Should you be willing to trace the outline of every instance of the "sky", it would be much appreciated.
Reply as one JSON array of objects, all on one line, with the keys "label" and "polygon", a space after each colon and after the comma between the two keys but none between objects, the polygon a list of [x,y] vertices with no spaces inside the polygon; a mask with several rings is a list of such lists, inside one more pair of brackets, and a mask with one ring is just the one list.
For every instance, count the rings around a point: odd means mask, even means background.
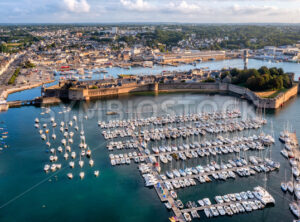
[{"label": "sky", "polygon": [[300,23],[300,0],[0,0],[0,23],[102,23],[135,22],[168,22],[191,23]]}]

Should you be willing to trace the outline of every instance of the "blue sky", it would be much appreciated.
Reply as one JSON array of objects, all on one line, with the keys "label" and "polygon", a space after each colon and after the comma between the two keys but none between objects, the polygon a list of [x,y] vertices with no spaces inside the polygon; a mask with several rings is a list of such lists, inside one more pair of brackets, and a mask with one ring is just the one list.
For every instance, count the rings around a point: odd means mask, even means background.
[{"label": "blue sky", "polygon": [[221,23],[268,22],[295,23],[300,23],[300,0],[201,0],[0,0],[0,23],[33,23],[64,22],[66,23],[73,22],[167,22],[215,23]]}]

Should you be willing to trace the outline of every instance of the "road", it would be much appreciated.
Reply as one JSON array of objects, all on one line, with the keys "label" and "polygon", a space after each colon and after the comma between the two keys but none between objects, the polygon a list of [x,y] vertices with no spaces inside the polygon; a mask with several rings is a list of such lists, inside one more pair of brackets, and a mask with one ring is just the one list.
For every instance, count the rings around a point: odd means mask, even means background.
[{"label": "road", "polygon": [[20,55],[18,58],[13,61],[5,72],[1,75],[0,76],[0,85],[1,89],[6,88],[7,85],[9,80],[17,67],[23,62],[25,56],[24,55]]}]

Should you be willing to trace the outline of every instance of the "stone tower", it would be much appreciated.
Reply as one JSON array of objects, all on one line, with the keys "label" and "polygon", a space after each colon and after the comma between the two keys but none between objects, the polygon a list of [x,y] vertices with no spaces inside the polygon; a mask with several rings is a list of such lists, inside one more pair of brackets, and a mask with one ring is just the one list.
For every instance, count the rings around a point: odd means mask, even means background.
[{"label": "stone tower", "polygon": [[248,68],[248,51],[246,48],[244,51],[243,61],[244,59],[244,70],[247,70]]}]

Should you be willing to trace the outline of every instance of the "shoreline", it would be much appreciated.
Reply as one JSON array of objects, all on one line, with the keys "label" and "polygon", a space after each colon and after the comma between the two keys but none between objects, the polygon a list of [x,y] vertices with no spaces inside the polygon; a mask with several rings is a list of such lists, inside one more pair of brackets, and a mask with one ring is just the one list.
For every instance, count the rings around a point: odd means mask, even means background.
[{"label": "shoreline", "polygon": [[56,81],[55,79],[53,80],[43,81],[41,82],[28,85],[18,87],[14,87],[3,89],[2,93],[1,91],[0,94],[0,99],[5,101],[5,103],[0,103],[0,112],[5,111],[7,111],[9,109],[9,105],[6,100],[9,94],[10,94],[27,90],[35,88],[41,86],[41,85],[51,83]]},{"label": "shoreline", "polygon": [[2,98],[6,100],[9,94],[10,94],[23,91],[38,87],[44,84],[47,84],[55,82],[57,80],[47,80],[49,81],[45,81],[38,83],[36,83],[28,85],[21,86],[16,88],[17,87],[8,88],[3,90],[0,95],[0,98]]}]

